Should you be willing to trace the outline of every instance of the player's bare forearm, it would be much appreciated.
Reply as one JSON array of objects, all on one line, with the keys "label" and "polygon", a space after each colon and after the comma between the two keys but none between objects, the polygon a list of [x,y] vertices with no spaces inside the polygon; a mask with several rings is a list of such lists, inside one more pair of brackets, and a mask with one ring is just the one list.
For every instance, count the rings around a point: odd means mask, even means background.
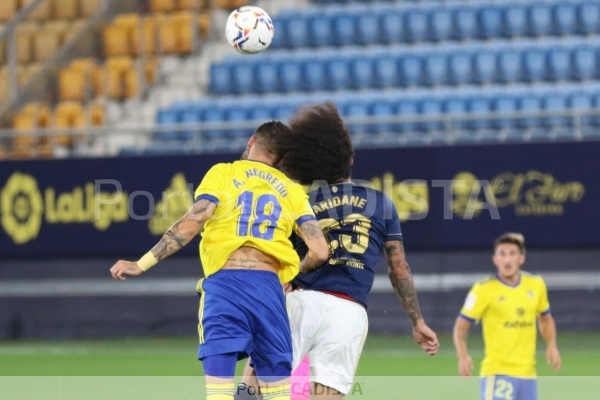
[{"label": "player's bare forearm", "polygon": [[409,265],[406,260],[404,249],[402,241],[396,240],[386,242],[384,246],[387,257],[389,277],[393,287],[414,326],[419,321],[423,319],[420,309],[414,282]]},{"label": "player's bare forearm", "polygon": [[306,272],[318,268],[328,259],[330,250],[322,231],[317,221],[315,220],[311,220],[303,223],[298,227],[297,233],[304,242],[308,248],[308,252],[300,264],[300,272]]},{"label": "player's bare forearm", "polygon": [[551,314],[547,314],[539,317],[539,329],[542,336],[548,346],[556,346],[556,325],[554,320]]},{"label": "player's bare forearm", "polygon": [[188,211],[185,215],[171,226],[156,245],[151,251],[159,262],[178,251],[190,242],[194,236],[198,234],[206,221],[210,218],[216,207],[215,203],[205,200],[198,200]]},{"label": "player's bare forearm", "polygon": [[453,331],[453,340],[456,350],[457,354],[459,358],[463,358],[468,356],[468,344],[469,331],[471,323],[468,321],[460,317],[458,317],[455,323]]}]

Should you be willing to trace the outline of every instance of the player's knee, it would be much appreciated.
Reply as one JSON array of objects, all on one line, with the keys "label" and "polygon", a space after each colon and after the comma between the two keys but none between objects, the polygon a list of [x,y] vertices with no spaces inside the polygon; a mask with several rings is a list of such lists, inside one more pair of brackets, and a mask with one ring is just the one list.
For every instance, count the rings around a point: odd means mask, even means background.
[{"label": "player's knee", "polygon": [[260,398],[257,393],[256,389],[243,383],[240,383],[237,388],[234,394],[234,400],[257,400]]}]

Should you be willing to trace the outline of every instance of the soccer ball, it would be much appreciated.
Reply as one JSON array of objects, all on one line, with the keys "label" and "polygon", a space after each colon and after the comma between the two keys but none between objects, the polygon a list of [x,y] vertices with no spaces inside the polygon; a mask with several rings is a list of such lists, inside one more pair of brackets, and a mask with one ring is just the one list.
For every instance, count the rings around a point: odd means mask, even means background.
[{"label": "soccer ball", "polygon": [[239,52],[246,54],[251,54],[261,52],[268,48],[272,41],[274,33],[274,27],[271,19],[267,13],[259,7],[249,6],[244,6],[233,11],[228,18],[225,31],[227,40],[231,46]]}]

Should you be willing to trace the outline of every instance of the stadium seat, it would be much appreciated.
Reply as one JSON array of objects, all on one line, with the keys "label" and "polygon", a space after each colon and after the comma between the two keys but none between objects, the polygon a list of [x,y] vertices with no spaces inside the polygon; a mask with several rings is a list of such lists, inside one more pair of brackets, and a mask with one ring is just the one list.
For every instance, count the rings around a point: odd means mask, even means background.
[{"label": "stadium seat", "polygon": [[257,126],[260,124],[273,118],[273,114],[270,109],[264,108],[252,108],[249,113],[249,120],[257,122]]},{"label": "stadium seat", "polygon": [[[86,126],[86,117],[80,102],[70,101],[59,102],[55,109],[54,116],[54,126],[57,128],[80,128]],[[63,146],[69,147],[73,145],[73,137],[66,134],[57,134],[59,135],[54,135],[49,138],[51,142]]]},{"label": "stadium seat", "polygon": [[254,74],[255,67],[254,63],[246,62],[239,62],[241,63],[236,63],[231,66],[231,73],[232,85],[233,93],[240,94],[250,93],[255,90],[254,83],[255,83]]},{"label": "stadium seat", "polygon": [[373,68],[374,66],[374,60],[366,58],[357,58],[350,62],[350,72],[352,87],[356,89],[364,89],[372,87],[375,85],[375,80]]},{"label": "stadium seat", "polygon": [[167,12],[174,11],[176,8],[176,0],[150,0],[150,10],[154,12]]},{"label": "stadium seat", "polygon": [[350,131],[355,134],[358,133],[366,133],[371,132],[370,126],[366,124],[362,123],[352,122],[352,118],[365,118],[369,116],[369,105],[365,102],[358,101],[354,101],[345,106],[343,111],[345,116],[347,116],[350,121],[348,124]]},{"label": "stadium seat", "polygon": [[440,131],[443,127],[443,123],[441,119],[442,113],[442,104],[440,101],[433,99],[425,99],[420,105],[419,113],[421,117],[424,117],[431,120],[422,121],[418,125],[422,130],[429,131]]},{"label": "stadium seat", "polygon": [[42,62],[48,60],[54,56],[59,48],[61,44],[61,37],[60,33],[53,31],[45,30],[41,30],[37,32],[34,38],[34,44],[35,60]]},{"label": "stadium seat", "polygon": [[575,78],[582,80],[588,80],[593,79],[598,76],[597,71],[597,52],[589,48],[582,48],[580,49],[576,49],[574,55],[573,60],[575,72]]},{"label": "stadium seat", "polygon": [[526,80],[531,82],[540,81],[546,79],[546,60],[545,55],[542,51],[534,50],[530,50],[525,53],[524,58],[524,76]]},{"label": "stadium seat", "polygon": [[522,63],[521,62],[521,56],[518,52],[514,51],[509,51],[499,54],[499,75],[502,82],[511,83],[519,81],[522,79],[521,70]]},{"label": "stadium seat", "polygon": [[[525,96],[519,100],[518,107],[523,113],[535,114],[536,112],[539,113],[542,109],[541,102],[539,98],[532,96]],[[519,126],[525,128],[531,128],[540,125],[540,118],[534,115],[530,115],[519,119]]]},{"label": "stadium seat", "polygon": [[330,17],[322,14],[317,14],[308,20],[308,22],[303,24],[297,23],[290,23],[288,20],[288,29],[297,29],[303,27],[308,26],[309,32],[296,32],[292,33],[296,36],[292,41],[296,47],[301,46],[311,45],[315,47],[326,46],[332,45],[335,41],[335,37],[332,25],[332,21]]},{"label": "stadium seat", "polygon": [[[476,115],[484,114],[485,115],[489,115],[491,111],[491,105],[489,100],[484,98],[478,98],[469,100],[467,106],[469,113]],[[467,126],[473,129],[486,129],[490,127],[491,123],[490,118],[476,118],[468,121]]]},{"label": "stadium seat", "polygon": [[293,60],[288,60],[281,63],[280,68],[281,86],[283,91],[288,92],[298,91],[302,89],[302,74],[301,65],[297,61]]},{"label": "stadium seat", "polygon": [[53,1],[53,17],[60,19],[72,19],[78,16],[79,9],[78,5],[79,1],[77,0],[61,0],[57,1]]},{"label": "stadium seat", "polygon": [[386,43],[394,43],[403,41],[404,38],[403,33],[403,23],[401,14],[397,13],[390,12],[382,16],[381,22],[382,36],[382,40]]},{"label": "stadium seat", "polygon": [[329,83],[328,88],[332,90],[337,90],[344,89],[350,87],[350,74],[349,63],[345,60],[338,59],[334,59],[327,64],[327,75],[329,79]]},{"label": "stadium seat", "polygon": [[539,4],[535,5],[529,9],[529,19],[531,34],[535,36],[546,36],[550,35],[553,31],[552,15],[550,6],[546,5]]},{"label": "stadium seat", "polygon": [[552,79],[561,81],[571,79],[572,77],[571,61],[571,57],[570,53],[566,50],[562,49],[553,50],[549,53],[548,60],[548,65],[550,78]]},{"label": "stadium seat", "polygon": [[225,94],[230,93],[231,87],[230,65],[224,64],[212,64],[210,68],[210,78],[209,89],[211,93],[218,94]]},{"label": "stadium seat", "polygon": [[386,56],[382,56],[377,58],[374,62],[374,75],[375,81],[377,86],[383,88],[394,87],[400,84],[398,79],[399,75],[398,63],[396,59],[392,57]]},{"label": "stadium seat", "polygon": [[[52,18],[53,0],[45,0],[40,4],[28,15],[27,20],[34,21],[43,21],[48,20]],[[21,2],[23,6],[27,6],[35,0],[26,0]]]},{"label": "stadium seat", "polygon": [[[290,47],[302,47],[308,45],[309,41],[309,33],[314,36],[312,42],[315,46],[320,44],[315,40],[321,31],[322,28],[316,29],[317,19],[312,19],[310,23],[311,29],[309,30],[308,24],[308,20],[304,18],[294,18],[288,20],[286,24],[286,45]],[[325,18],[324,23],[329,24],[329,20]],[[322,36],[318,36],[319,40]],[[330,33],[328,39],[331,37]]]},{"label": "stadium seat", "polygon": [[427,15],[423,12],[419,11],[413,11],[407,13],[405,17],[405,23],[407,36],[407,40],[415,42],[419,42],[427,40],[428,36],[428,19]]},{"label": "stadium seat", "polygon": [[511,5],[510,7],[505,10],[504,15],[504,24],[506,31],[506,35],[513,37],[521,37],[526,36],[528,30],[527,13],[525,7]]},{"label": "stadium seat", "polygon": [[580,31],[585,34],[591,35],[600,31],[600,4],[596,3],[583,3],[585,4],[580,4],[578,8],[579,12]]},{"label": "stadium seat", "polygon": [[[394,111],[393,104],[387,101],[377,101],[372,105],[370,113],[372,116],[379,117],[390,117],[394,115]],[[389,122],[383,122],[372,125],[373,132],[380,133],[393,132],[395,129],[393,123]]]},{"label": "stadium seat", "polygon": [[497,59],[496,54],[489,52],[482,51],[475,54],[474,61],[474,70],[476,77],[477,82],[484,84],[491,83],[497,79],[496,73],[497,63]]},{"label": "stadium seat", "polygon": [[333,18],[333,32],[335,39],[335,44],[341,46],[350,45],[355,43],[356,34],[357,30],[357,21],[354,15],[346,14]]},{"label": "stadium seat", "polygon": [[0,21],[9,21],[16,13],[18,8],[18,4],[17,0],[3,0],[0,4]]},{"label": "stadium seat", "polygon": [[414,56],[408,56],[400,59],[400,70],[402,78],[402,84],[406,86],[418,86],[423,84],[422,73],[422,60]]},{"label": "stadium seat", "polygon": [[170,108],[161,110],[157,113],[156,120],[161,129],[157,131],[154,135],[155,139],[166,141],[172,140],[176,140],[177,136],[177,132],[174,130],[169,130],[169,127],[174,127],[181,122],[189,122],[179,118],[180,114],[178,110]]},{"label": "stadium seat", "polygon": [[100,9],[100,1],[102,0],[80,0],[81,14],[81,16],[85,17],[89,17],[93,15],[99,11]]},{"label": "stadium seat", "polygon": [[[256,72],[255,79],[256,90],[261,93],[265,93],[278,91],[282,90],[280,88],[278,77],[278,64],[274,63],[266,63],[258,68],[256,68]],[[211,78],[212,80],[212,73]]]},{"label": "stadium seat", "polygon": [[455,28],[457,37],[462,40],[471,39],[477,36],[477,17],[475,11],[471,9],[460,9],[455,14]]},{"label": "stadium seat", "polygon": [[509,128],[513,128],[516,126],[514,118],[508,116],[517,112],[517,104],[516,100],[512,97],[499,97],[494,100],[493,105],[493,110],[497,113],[500,118],[494,119],[493,125],[501,129]]},{"label": "stadium seat", "polygon": [[317,91],[321,89],[326,86],[327,82],[326,67],[326,63],[322,59],[314,58],[308,61],[302,66],[303,70],[303,82],[302,89],[312,91]]},{"label": "stadium seat", "polygon": [[109,97],[117,99],[122,99],[127,97],[127,85],[128,77],[133,69],[133,63],[131,58],[123,56],[119,57],[114,57],[107,59],[104,69],[104,76],[102,80],[106,87],[106,93]]},{"label": "stadium seat", "polygon": [[357,17],[357,36],[356,38],[359,44],[367,45],[377,43],[381,40],[380,35],[379,16],[370,12],[363,14],[359,14]]},{"label": "stadium seat", "polygon": [[502,12],[497,8],[485,8],[480,11],[479,18],[479,23],[480,27],[481,37],[487,39],[496,38],[502,36]]},{"label": "stadium seat", "polygon": [[396,109],[396,114],[403,118],[405,121],[398,123],[398,130],[406,132],[411,132],[416,129],[416,125],[414,120],[410,120],[418,116],[418,108],[417,104],[413,101],[402,101],[397,104]]},{"label": "stadium seat", "polygon": [[453,30],[452,13],[448,10],[437,10],[432,13],[430,17],[430,27],[429,25],[430,36],[433,40],[442,41],[451,39],[454,35]]},{"label": "stadium seat", "polygon": [[[227,111],[225,119],[229,122],[244,122],[249,120],[248,115],[248,110],[239,107],[235,107]],[[236,138],[242,137],[247,138],[253,134],[252,129],[244,128],[233,128],[225,130],[225,135],[229,137]]]},{"label": "stadium seat", "polygon": [[60,100],[83,100],[85,96],[86,79],[84,71],[70,68],[67,68],[60,71],[58,76],[59,94]]},{"label": "stadium seat", "polygon": [[425,58],[424,62],[425,76],[426,74],[425,82],[430,85],[434,86],[447,84],[449,80],[448,77],[447,55],[441,55],[433,54],[435,55],[430,55]]},{"label": "stadium seat", "polygon": [[104,28],[103,33],[104,52],[107,57],[120,56],[126,56],[134,53],[130,47],[130,43],[128,35],[128,31],[127,27],[116,25],[112,25]]},{"label": "stadium seat", "polygon": [[592,99],[590,95],[583,93],[579,93],[572,96],[569,100],[569,109],[577,114],[581,114],[581,116],[575,118],[574,123],[579,126],[592,124],[595,118],[591,115],[590,115],[594,107]]},{"label": "stadium seat", "polygon": [[455,53],[450,56],[449,63],[449,78],[452,83],[458,85],[463,84],[470,83],[473,77],[473,73],[472,66],[473,65],[472,58],[470,54],[462,53]]},{"label": "stadium seat", "polygon": [[17,58],[18,63],[27,63],[33,60],[34,39],[36,32],[38,32],[40,25],[36,23],[28,22],[19,24],[16,28],[16,36]]},{"label": "stadium seat", "polygon": [[[564,113],[567,109],[567,99],[563,96],[554,94],[546,97],[543,101],[543,107],[544,111],[549,112],[553,112]],[[570,118],[563,115],[557,115],[544,118],[545,125],[550,128],[554,128],[564,126],[570,122]]]},{"label": "stadium seat", "polygon": [[576,6],[572,4],[564,4],[556,6],[553,10],[554,24],[556,28],[556,33],[562,35],[568,35],[576,33],[577,29],[577,17]]}]

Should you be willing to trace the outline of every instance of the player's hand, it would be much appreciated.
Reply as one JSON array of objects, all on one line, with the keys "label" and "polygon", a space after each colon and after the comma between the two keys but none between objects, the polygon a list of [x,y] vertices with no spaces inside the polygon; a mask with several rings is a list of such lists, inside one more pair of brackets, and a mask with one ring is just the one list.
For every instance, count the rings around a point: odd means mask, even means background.
[{"label": "player's hand", "polygon": [[556,345],[552,345],[547,347],[546,354],[546,359],[547,363],[553,370],[557,371],[561,368],[562,362],[560,354]]},{"label": "player's hand", "polygon": [[127,276],[135,276],[139,275],[143,273],[142,269],[140,269],[136,262],[124,261],[125,260],[120,260],[114,264],[110,271],[113,278],[119,280],[125,280]]},{"label": "player's hand", "polygon": [[466,358],[463,358],[459,359],[459,374],[462,376],[467,377],[471,376],[471,372],[473,369],[473,363],[471,357],[467,355]]},{"label": "player's hand", "polygon": [[413,335],[415,339],[426,353],[430,355],[435,355],[437,352],[440,346],[438,339],[434,331],[432,331],[421,319],[413,328]]}]

